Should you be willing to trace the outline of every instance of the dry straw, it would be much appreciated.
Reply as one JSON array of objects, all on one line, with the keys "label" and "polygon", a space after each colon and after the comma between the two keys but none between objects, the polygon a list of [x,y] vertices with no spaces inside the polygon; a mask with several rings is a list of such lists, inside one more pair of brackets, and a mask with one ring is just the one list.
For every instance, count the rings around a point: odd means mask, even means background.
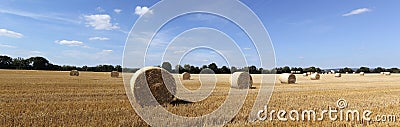
[{"label": "dry straw", "polygon": [[296,82],[296,76],[294,74],[288,73],[284,73],[280,75],[279,78],[280,82],[283,84],[295,84]]},{"label": "dry straw", "polygon": [[320,74],[316,73],[312,74],[310,76],[311,81],[312,80],[319,80],[320,78]]},{"label": "dry straw", "polygon": [[253,81],[251,75],[247,72],[236,72],[232,74],[231,79],[231,86],[232,88],[243,89],[247,89],[252,87]]},{"label": "dry straw", "polygon": [[79,76],[79,72],[76,70],[71,70],[70,72],[70,76]]},{"label": "dry straw", "polygon": [[191,73],[185,72],[183,73],[182,74],[183,80],[190,80],[191,75],[189,74]]},{"label": "dry straw", "polygon": [[114,78],[118,78],[119,76],[119,72],[116,71],[112,71],[111,73],[111,77]]},{"label": "dry straw", "polygon": [[[143,106],[165,104],[172,102],[174,98],[174,96],[176,92],[176,87],[175,80],[171,74],[167,71],[164,69],[157,67],[146,67],[137,71],[133,76],[131,80],[132,90],[134,94],[136,102],[140,105]],[[155,102],[153,98],[153,96],[156,100]]]}]

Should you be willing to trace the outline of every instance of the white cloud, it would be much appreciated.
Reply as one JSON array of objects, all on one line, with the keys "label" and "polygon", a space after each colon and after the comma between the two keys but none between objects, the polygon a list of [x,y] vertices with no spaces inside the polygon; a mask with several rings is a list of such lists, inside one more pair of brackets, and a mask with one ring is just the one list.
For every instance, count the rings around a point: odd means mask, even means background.
[{"label": "white cloud", "polygon": [[0,44],[0,47],[5,48],[18,48],[16,46],[6,45]]},{"label": "white cloud", "polygon": [[57,40],[57,41],[54,42],[57,43],[61,45],[74,46],[82,46],[83,44],[83,42],[72,40],[60,40],[62,41]]},{"label": "white cloud", "polygon": [[348,16],[360,14],[372,11],[371,9],[365,8],[358,8],[360,9],[352,10],[351,12],[341,15],[344,16]]},{"label": "white cloud", "polygon": [[114,12],[118,14],[119,14],[123,11],[120,9],[114,9]]},{"label": "white cloud", "polygon": [[103,50],[97,54],[104,55],[108,55],[112,53],[114,51],[112,50]]},{"label": "white cloud", "polygon": [[98,8],[97,6],[96,11],[101,12],[105,12],[105,10],[103,8],[99,7]]},{"label": "white cloud", "polygon": [[0,13],[10,14],[13,15],[25,17],[30,18],[37,20],[46,21],[52,21],[56,20],[64,22],[74,23],[76,24],[80,24],[80,21],[78,20],[73,19],[65,18],[67,16],[63,16],[63,14],[49,13],[44,14],[42,13],[36,13],[21,11],[16,10],[12,10],[0,9]]},{"label": "white cloud", "polygon": [[135,14],[140,15],[144,15],[146,13],[153,14],[153,11],[151,10],[147,7],[143,6],[144,7],[138,6],[135,8]]},{"label": "white cloud", "polygon": [[92,37],[88,39],[91,40],[98,40],[102,41],[111,40],[109,38],[103,37]]},{"label": "white cloud", "polygon": [[92,27],[97,30],[109,30],[118,29],[120,28],[116,25],[118,24],[112,24],[111,21],[111,16],[107,15],[108,14],[105,14],[101,15],[92,15],[84,16],[86,21],[87,21],[87,25]]},{"label": "white cloud", "polygon": [[24,36],[20,33],[19,33],[5,29],[0,29],[0,36],[3,36],[15,38],[21,38]]}]

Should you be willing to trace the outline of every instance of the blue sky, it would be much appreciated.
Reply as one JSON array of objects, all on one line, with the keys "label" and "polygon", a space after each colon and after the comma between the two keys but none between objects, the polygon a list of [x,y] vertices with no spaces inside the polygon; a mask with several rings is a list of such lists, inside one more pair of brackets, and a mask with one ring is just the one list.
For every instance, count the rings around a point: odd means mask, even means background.
[{"label": "blue sky", "polygon": [[[289,0],[243,0],[242,2],[257,14],[268,32],[274,46],[277,66],[296,66],[301,67],[316,66],[324,68],[369,66],[397,67],[400,62],[400,38],[400,18],[398,6],[400,2],[395,0],[379,1],[364,0],[340,1],[326,0],[322,1],[310,0],[295,1]],[[52,63],[63,65],[91,66],[101,64],[122,64],[122,56],[126,40],[131,29],[137,19],[145,12],[150,15],[157,15],[157,11],[150,8],[159,1],[147,0],[137,0],[133,1],[123,0],[116,1],[108,0],[75,0],[65,1],[31,0],[18,1],[14,0],[2,0],[0,6],[0,54],[15,57],[43,56],[49,59]],[[225,33],[237,43],[243,51],[250,64],[258,65],[258,61],[253,57],[257,55],[245,34],[231,22],[218,16],[206,14],[190,14],[177,18],[166,24],[154,38],[149,55],[158,56],[172,39],[186,30],[198,27],[208,27],[217,29]],[[218,53],[210,50],[199,49],[188,54],[182,59],[182,63],[187,63],[199,65],[216,62],[220,65],[227,65]],[[159,64],[160,61],[152,61],[147,64]],[[172,9],[181,7],[178,2]]]}]

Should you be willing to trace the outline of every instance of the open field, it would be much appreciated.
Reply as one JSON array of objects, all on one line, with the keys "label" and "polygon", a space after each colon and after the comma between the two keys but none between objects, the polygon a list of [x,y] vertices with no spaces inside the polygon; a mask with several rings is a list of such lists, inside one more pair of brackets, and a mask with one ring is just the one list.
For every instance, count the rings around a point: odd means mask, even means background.
[{"label": "open field", "polygon": [[[38,71],[28,71],[0,70],[0,126],[146,126],[147,124],[136,115],[126,96],[122,78],[111,78],[109,73],[81,72],[79,77],[70,77],[68,72]],[[346,99],[349,105],[346,109],[353,109],[360,110],[369,109],[375,114],[379,114],[383,115],[387,114],[400,116],[400,75],[396,74],[389,76],[384,76],[377,74],[367,74],[364,76],[349,74],[342,74],[342,78],[335,78],[334,75],[321,75],[321,80],[311,80],[301,75],[297,75],[297,84],[284,84],[276,83],[274,91],[268,106],[269,109],[279,110],[283,109],[289,111],[294,109],[298,110],[313,109],[318,110],[336,106],[336,101],[341,98]],[[257,89],[251,89],[243,108],[235,118],[226,126],[346,126],[400,126],[400,118],[396,119],[396,122],[371,122],[355,121],[351,122],[341,121],[331,121],[326,118],[322,121],[290,121],[284,122],[276,120],[272,121],[267,120],[251,123],[247,123],[247,117],[254,101]],[[218,108],[224,100],[230,86],[229,81],[229,75],[217,75],[217,87],[209,98],[196,103],[165,105],[167,110],[179,115],[186,116],[197,116],[207,114]],[[183,81],[184,85],[189,89],[193,90],[199,88],[198,75],[192,75],[192,80]],[[254,79],[254,83],[255,87],[259,88],[259,81],[260,75],[252,75]]]}]

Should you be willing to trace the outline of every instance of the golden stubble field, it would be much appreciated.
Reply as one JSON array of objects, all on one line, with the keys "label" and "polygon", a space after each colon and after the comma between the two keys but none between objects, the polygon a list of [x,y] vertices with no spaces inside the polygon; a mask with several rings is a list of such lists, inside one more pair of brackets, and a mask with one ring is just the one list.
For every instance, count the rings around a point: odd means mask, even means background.
[{"label": "golden stubble field", "polygon": [[[111,78],[109,73],[81,72],[80,77],[70,77],[68,72],[40,71],[28,71],[0,70],[0,126],[146,126],[147,124],[137,116],[130,104],[125,92],[122,78]],[[315,109],[316,111],[336,106],[336,101],[341,98],[346,99],[348,103],[348,109],[353,109],[360,110],[369,109],[375,114],[383,115],[388,114],[400,116],[400,75],[382,76],[378,74],[367,74],[364,76],[349,74],[343,74],[341,78],[335,78],[334,75],[321,75],[321,80],[309,80],[308,78],[297,74],[298,84],[284,84],[276,83],[274,91],[268,106],[269,109],[280,110],[304,110]],[[400,118],[395,122],[361,122],[331,121],[327,118],[323,121],[290,121],[284,122],[276,120],[272,121],[262,121],[251,123],[247,122],[247,118],[252,106],[260,84],[259,81],[260,75],[252,75],[254,79],[254,85],[257,89],[251,89],[244,105],[237,116],[225,126],[399,126]],[[210,97],[202,101],[194,103],[176,103],[164,106],[167,110],[182,116],[200,116],[211,112],[219,107],[223,102],[230,86],[229,81],[229,75],[218,75],[216,88]],[[198,75],[192,75],[192,80],[182,82],[188,89],[195,90],[199,87]]]}]

